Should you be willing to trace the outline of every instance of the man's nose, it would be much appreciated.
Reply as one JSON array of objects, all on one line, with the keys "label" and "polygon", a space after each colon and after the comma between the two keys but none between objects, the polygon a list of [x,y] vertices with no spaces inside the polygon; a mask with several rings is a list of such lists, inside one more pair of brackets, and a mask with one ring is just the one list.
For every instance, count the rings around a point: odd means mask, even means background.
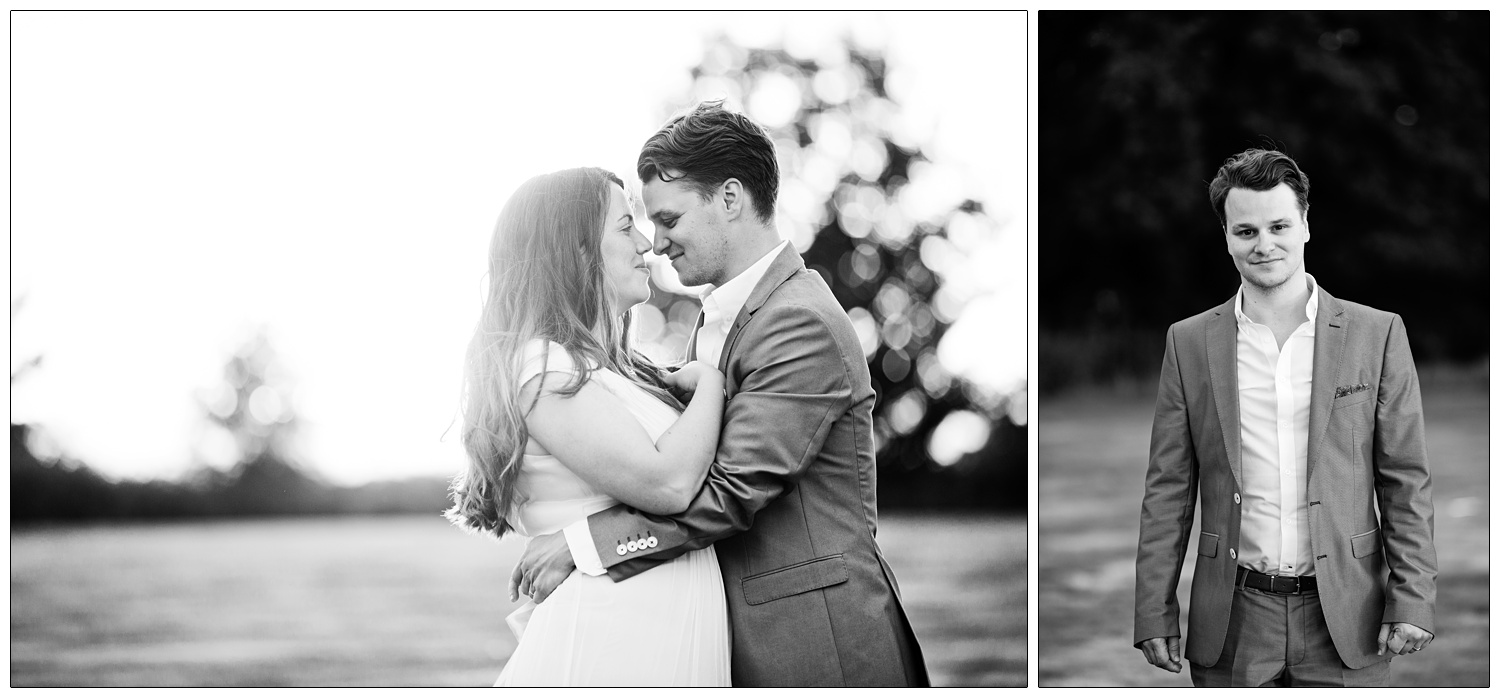
[{"label": "man's nose", "polygon": [[660,255],[664,253],[667,248],[670,244],[670,238],[658,228],[652,248],[652,251],[656,254]]},{"label": "man's nose", "polygon": [[1254,252],[1262,256],[1269,256],[1275,249],[1275,245],[1270,236],[1262,235],[1257,237],[1254,247]]}]

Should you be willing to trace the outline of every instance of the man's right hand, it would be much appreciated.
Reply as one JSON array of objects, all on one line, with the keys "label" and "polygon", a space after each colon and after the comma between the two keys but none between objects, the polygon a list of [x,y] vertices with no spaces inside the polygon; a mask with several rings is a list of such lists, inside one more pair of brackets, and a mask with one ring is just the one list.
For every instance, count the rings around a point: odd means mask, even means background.
[{"label": "man's right hand", "polygon": [[1148,662],[1162,669],[1175,673],[1181,673],[1180,637],[1169,637],[1165,638],[1157,637],[1143,641],[1139,646],[1143,654]]}]

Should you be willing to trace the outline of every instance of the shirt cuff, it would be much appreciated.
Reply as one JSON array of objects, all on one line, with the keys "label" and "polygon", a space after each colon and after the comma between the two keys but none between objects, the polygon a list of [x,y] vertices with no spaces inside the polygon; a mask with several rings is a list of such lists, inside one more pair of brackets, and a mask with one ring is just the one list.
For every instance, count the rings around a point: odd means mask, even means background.
[{"label": "shirt cuff", "polygon": [[576,568],[585,575],[598,576],[605,573],[605,569],[594,545],[588,525],[587,517],[565,527],[563,531]]}]

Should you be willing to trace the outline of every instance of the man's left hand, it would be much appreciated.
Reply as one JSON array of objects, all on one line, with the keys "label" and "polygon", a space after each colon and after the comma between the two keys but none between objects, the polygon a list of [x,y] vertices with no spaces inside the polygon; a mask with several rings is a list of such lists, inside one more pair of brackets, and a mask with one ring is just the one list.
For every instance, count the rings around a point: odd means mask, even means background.
[{"label": "man's left hand", "polygon": [[531,540],[512,573],[509,586],[511,602],[517,601],[520,595],[528,596],[537,604],[542,603],[576,568],[564,534],[559,531],[554,533],[535,537]]},{"label": "man's left hand", "polygon": [[1434,639],[1434,634],[1408,623],[1398,622],[1396,623],[1382,623],[1378,638],[1377,655],[1383,655],[1388,650],[1394,655],[1403,655],[1422,650]]}]

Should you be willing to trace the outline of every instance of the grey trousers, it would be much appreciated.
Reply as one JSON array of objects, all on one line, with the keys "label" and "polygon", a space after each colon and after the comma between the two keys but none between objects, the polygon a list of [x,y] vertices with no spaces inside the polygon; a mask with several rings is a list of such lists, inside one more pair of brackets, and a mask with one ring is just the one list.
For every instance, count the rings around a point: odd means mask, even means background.
[{"label": "grey trousers", "polygon": [[1320,599],[1316,593],[1297,595],[1277,595],[1253,589],[1236,588],[1224,649],[1217,663],[1211,667],[1189,664],[1193,685],[1201,687],[1354,686],[1379,687],[1389,686],[1389,658],[1363,669],[1350,669],[1342,664],[1324,619]]}]

